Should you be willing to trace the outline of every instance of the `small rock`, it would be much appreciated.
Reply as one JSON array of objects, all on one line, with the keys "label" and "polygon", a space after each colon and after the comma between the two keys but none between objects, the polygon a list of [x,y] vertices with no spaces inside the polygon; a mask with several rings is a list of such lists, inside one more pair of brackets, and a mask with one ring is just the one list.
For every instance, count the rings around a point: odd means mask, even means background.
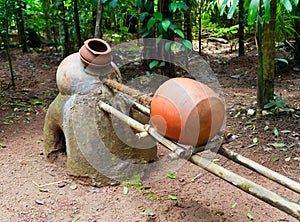
[{"label": "small rock", "polygon": [[61,182],[60,184],[59,182],[57,186],[60,188],[62,188],[66,186],[66,183],[65,182]]},{"label": "small rock", "polygon": [[38,190],[41,192],[49,192],[49,189],[41,188]]},{"label": "small rock", "polygon": [[299,72],[300,70],[300,68],[296,66],[294,68],[293,66],[293,71]]},{"label": "small rock", "polygon": [[253,109],[248,109],[247,114],[249,116],[251,116],[255,114],[255,110]]},{"label": "small rock", "polygon": [[75,190],[77,189],[77,185],[76,184],[72,184],[70,187],[70,189]]},{"label": "small rock", "polygon": [[44,205],[45,202],[42,200],[35,200],[35,202],[39,205]]},{"label": "small rock", "polygon": [[262,116],[266,116],[270,114],[274,114],[266,110],[263,110],[262,112]]},{"label": "small rock", "polygon": [[229,76],[234,79],[239,79],[241,76],[241,74],[237,74],[239,75],[235,75]]},{"label": "small rock", "polygon": [[24,160],[20,160],[20,164],[23,165],[27,165],[29,161],[30,160],[22,159]]},{"label": "small rock", "polygon": [[100,193],[100,190],[96,189],[89,189],[88,192],[95,193]]},{"label": "small rock", "polygon": [[281,130],[280,132],[284,134],[287,134],[292,132],[289,130]]}]

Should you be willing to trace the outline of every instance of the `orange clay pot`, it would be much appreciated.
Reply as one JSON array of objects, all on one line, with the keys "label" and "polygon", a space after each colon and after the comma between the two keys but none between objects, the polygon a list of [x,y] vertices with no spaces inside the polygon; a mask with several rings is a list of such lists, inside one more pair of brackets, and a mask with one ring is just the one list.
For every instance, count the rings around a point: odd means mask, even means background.
[{"label": "orange clay pot", "polygon": [[85,41],[83,46],[81,47],[79,51],[80,55],[83,59],[83,61],[97,65],[104,65],[110,63],[112,60],[111,52],[111,48],[108,43],[101,39],[95,38],[91,39],[89,39]]},{"label": "orange clay pot", "polygon": [[170,139],[180,143],[195,146],[199,146],[205,144],[219,132],[223,124],[225,116],[225,107],[222,101],[214,91],[206,85],[194,80],[186,78],[175,78],[167,81],[159,87],[154,96],[151,103],[151,123],[161,134]]}]

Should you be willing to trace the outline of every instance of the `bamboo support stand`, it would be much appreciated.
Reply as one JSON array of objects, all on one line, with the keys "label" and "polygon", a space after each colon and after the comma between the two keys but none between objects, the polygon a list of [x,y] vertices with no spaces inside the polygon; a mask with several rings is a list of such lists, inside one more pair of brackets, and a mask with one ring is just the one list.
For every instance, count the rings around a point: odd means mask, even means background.
[{"label": "bamboo support stand", "polygon": [[[200,147],[186,148],[165,138],[149,125],[144,125],[117,110],[113,107],[105,103],[100,101],[98,106],[105,111],[115,116],[133,128],[145,135],[149,135],[172,151],[169,155],[171,159],[182,158],[188,159],[189,161],[228,182],[233,185],[246,192],[267,203],[300,220],[300,205],[297,203],[287,199],[273,192],[222,167],[198,155],[196,153],[208,148],[204,146]],[[243,156],[221,146],[218,152],[219,154],[228,158],[250,169],[255,171],[268,178],[300,194],[300,183],[290,179],[259,164]],[[144,95],[138,91],[111,80],[108,80],[104,82],[110,87],[118,90],[131,96],[144,104],[150,104],[152,98],[147,95]],[[150,113],[150,109],[132,100],[133,107],[149,115]],[[212,149],[215,144],[213,143],[208,146]]]}]

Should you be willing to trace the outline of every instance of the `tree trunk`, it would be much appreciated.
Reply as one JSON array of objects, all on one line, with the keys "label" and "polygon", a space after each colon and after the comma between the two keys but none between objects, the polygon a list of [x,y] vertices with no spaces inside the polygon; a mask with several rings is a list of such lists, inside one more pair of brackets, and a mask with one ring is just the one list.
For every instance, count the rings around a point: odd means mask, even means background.
[{"label": "tree trunk", "polygon": [[262,114],[263,106],[263,83],[263,65],[262,46],[262,25],[257,18],[256,37],[256,41],[258,52],[258,66],[257,85],[257,108],[256,115],[258,119],[261,118]]},{"label": "tree trunk", "polygon": [[192,14],[191,7],[192,7],[191,0],[186,0],[186,3],[188,7],[188,10],[184,12],[184,19],[185,17],[184,21],[186,33],[186,39],[188,40],[192,43],[193,38],[192,33],[192,29],[193,25],[191,17],[191,12]]},{"label": "tree trunk", "polygon": [[[300,64],[300,23],[298,19],[295,19],[295,30],[298,30],[298,34],[296,38],[295,46],[295,50],[294,59],[296,63],[298,63],[299,66]],[[296,10],[300,13],[300,2],[299,2]],[[299,13],[298,15],[299,17]]]},{"label": "tree trunk", "polygon": [[101,26],[102,16],[102,7],[101,0],[98,0],[97,15],[96,19],[95,32],[94,37],[97,38],[102,38]]},{"label": "tree trunk", "polygon": [[201,11],[202,7],[202,0],[201,0],[199,6],[198,17],[199,15],[198,24],[198,32],[199,48],[199,55],[201,55],[201,46],[202,30],[202,21],[201,17],[202,9]]},{"label": "tree trunk", "polygon": [[239,0],[239,56],[241,56],[245,54],[244,46],[245,38],[244,34],[245,20],[244,4],[244,0]]},{"label": "tree trunk", "polygon": [[45,21],[46,25],[45,27],[46,37],[47,39],[51,39],[51,28],[52,24],[50,24],[50,20],[51,21],[49,17],[50,5],[54,3],[50,3],[52,2],[48,0],[44,0],[42,1],[42,5]]},{"label": "tree trunk", "polygon": [[74,16],[75,26],[76,32],[77,44],[78,50],[81,47],[82,43],[81,39],[80,24],[78,9],[78,0],[74,0]]},{"label": "tree trunk", "polygon": [[60,0],[59,8],[61,11],[61,15],[60,17],[61,21],[61,25],[63,29],[63,31],[61,40],[62,46],[62,57],[64,58],[68,56],[70,52],[69,43],[69,36],[68,27],[66,19],[65,10],[64,1],[62,0]]},{"label": "tree trunk", "polygon": [[262,98],[263,105],[267,104],[270,100],[274,99],[274,85],[275,71],[274,66],[275,68],[275,38],[276,34],[275,30],[276,26],[276,1],[271,1],[271,15],[270,22],[268,23],[264,23],[263,30],[263,37],[262,41],[263,51],[263,85],[264,85],[263,90],[263,100]]},{"label": "tree trunk", "polygon": [[7,1],[4,1],[4,10],[5,8],[4,14],[5,14],[4,18],[5,18],[3,22],[4,23],[5,35],[5,46],[7,54],[9,65],[11,78],[10,83],[9,85],[15,88],[15,82],[13,68],[12,62],[11,53],[9,42],[9,20],[7,20],[11,17],[8,14],[9,9],[10,11],[8,4],[7,6]]},{"label": "tree trunk", "polygon": [[[159,3],[159,10],[163,15],[163,19],[169,18],[172,22],[173,21],[172,16],[172,14],[169,9],[169,4],[173,1],[169,0],[160,0]],[[171,78],[176,77],[175,70],[175,65],[171,63],[167,62],[165,64],[165,66],[161,67],[161,69],[162,75],[167,76]],[[173,41],[174,41],[174,35],[169,28],[167,32],[164,32],[163,30],[163,38],[166,39]],[[169,51],[166,51],[164,47],[162,47],[162,52],[165,58],[165,61],[169,61],[171,60],[172,53],[170,48]]]},{"label": "tree trunk", "polygon": [[19,41],[22,47],[22,51],[25,52],[27,52],[27,40],[25,31],[24,18],[24,12],[26,8],[26,3],[22,0],[18,0],[17,3],[17,23],[18,31]]}]

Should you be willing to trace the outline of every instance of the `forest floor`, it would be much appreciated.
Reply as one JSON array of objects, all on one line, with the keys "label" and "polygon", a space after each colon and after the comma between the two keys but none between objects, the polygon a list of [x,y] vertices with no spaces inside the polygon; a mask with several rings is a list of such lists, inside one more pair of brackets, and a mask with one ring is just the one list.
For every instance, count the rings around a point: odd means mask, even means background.
[{"label": "forest floor", "polygon": [[[55,78],[56,70],[60,62],[58,56],[46,50],[42,53],[23,53],[17,48],[12,49],[14,71],[17,85],[16,90],[6,88],[9,77],[8,64],[5,51],[0,51],[0,176],[0,221],[123,221],[198,221],[246,221],[250,220],[267,222],[276,221],[298,221],[289,215],[246,193],[187,161],[176,173],[175,180],[167,177],[149,184],[150,188],[147,191],[128,186],[128,193],[124,189],[125,185],[101,187],[94,187],[87,183],[67,175],[65,166],[66,154],[61,152],[55,161],[50,162],[43,153],[43,127],[45,115],[48,107],[58,93]],[[226,128],[236,138],[224,146],[300,183],[300,72],[293,70],[291,66],[279,71],[276,78],[276,94],[288,100],[287,106],[294,109],[294,112],[283,112],[276,115],[269,114],[258,121],[254,115],[247,115],[250,108],[255,110],[256,92],[257,54],[254,47],[249,47],[246,56],[237,57],[237,52],[231,52],[228,44],[208,42],[204,44],[203,53],[204,59],[208,60],[218,78],[226,98],[227,114]],[[215,158],[216,163],[300,204],[300,196],[277,184],[217,154]],[[274,126],[280,134],[276,136],[273,131]],[[177,196],[177,200],[170,199],[169,195]],[[280,148],[275,148],[276,144],[285,144]],[[38,188],[37,184],[44,186]]]}]

